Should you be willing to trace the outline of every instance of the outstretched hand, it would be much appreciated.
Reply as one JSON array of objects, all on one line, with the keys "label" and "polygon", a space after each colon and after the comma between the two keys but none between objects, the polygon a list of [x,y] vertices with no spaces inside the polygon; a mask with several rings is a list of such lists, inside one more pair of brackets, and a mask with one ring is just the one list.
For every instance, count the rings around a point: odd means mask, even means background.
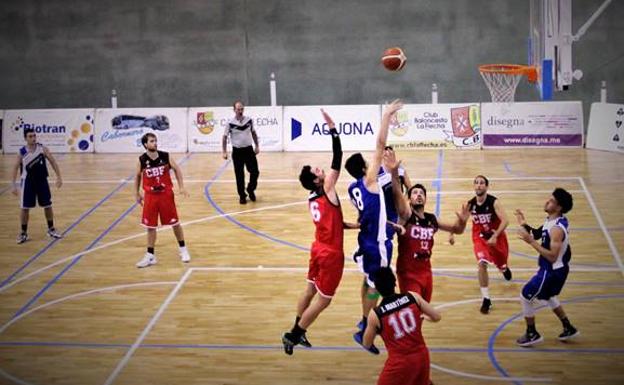
[{"label": "outstretched hand", "polygon": [[529,244],[531,244],[534,240],[534,239],[530,233],[525,229],[522,227],[520,227],[517,232],[518,238]]},{"label": "outstretched hand", "polygon": [[396,99],[389,104],[385,106],[384,114],[389,116],[391,117],[399,110],[403,107],[403,103],[400,99]]},{"label": "outstretched hand", "polygon": [[516,209],[514,213],[519,225],[522,226],[526,224],[526,220],[524,215],[522,211],[518,209]]},{"label": "outstretched hand", "polygon": [[391,172],[397,170],[400,166],[401,162],[402,161],[397,159],[396,154],[393,150],[385,150],[383,156],[383,162],[386,168]]},{"label": "outstretched hand", "polygon": [[460,210],[455,213],[459,220],[463,223],[467,222],[470,216],[470,212],[469,207],[467,203],[463,203]]},{"label": "outstretched hand", "polygon": [[330,129],[333,128],[335,128],[335,124],[334,122],[327,112],[323,109],[321,109],[322,114],[325,121]]}]

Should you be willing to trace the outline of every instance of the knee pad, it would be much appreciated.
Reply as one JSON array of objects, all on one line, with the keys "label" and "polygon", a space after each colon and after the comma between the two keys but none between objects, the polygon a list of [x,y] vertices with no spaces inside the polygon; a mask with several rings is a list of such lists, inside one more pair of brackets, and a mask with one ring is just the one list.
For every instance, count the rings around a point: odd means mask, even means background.
[{"label": "knee pad", "polygon": [[558,296],[554,296],[549,299],[548,300],[547,302],[550,308],[554,310],[560,306],[560,302],[557,297]]},{"label": "knee pad", "polygon": [[521,294],[520,299],[522,306],[523,312],[523,316],[526,317],[532,318],[535,314],[535,310],[532,305],[532,301],[525,298],[523,294],[522,296]]}]

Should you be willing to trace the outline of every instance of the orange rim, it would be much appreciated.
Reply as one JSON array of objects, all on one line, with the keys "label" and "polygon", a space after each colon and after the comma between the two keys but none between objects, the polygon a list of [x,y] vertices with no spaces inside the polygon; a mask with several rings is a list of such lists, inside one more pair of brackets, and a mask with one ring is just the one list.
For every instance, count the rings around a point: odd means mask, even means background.
[{"label": "orange rim", "polygon": [[479,71],[482,73],[495,73],[511,75],[516,75],[527,76],[528,81],[533,83],[537,81],[537,71],[536,67],[519,65],[513,64],[488,64],[479,66]]}]

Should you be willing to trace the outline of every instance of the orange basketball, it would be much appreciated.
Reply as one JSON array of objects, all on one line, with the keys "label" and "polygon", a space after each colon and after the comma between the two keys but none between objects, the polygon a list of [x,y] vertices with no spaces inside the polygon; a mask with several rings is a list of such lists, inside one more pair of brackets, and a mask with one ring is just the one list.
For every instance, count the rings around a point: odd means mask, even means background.
[{"label": "orange basketball", "polygon": [[382,63],[387,70],[394,71],[399,71],[406,65],[407,59],[402,49],[398,47],[393,47],[385,50],[382,57]]}]

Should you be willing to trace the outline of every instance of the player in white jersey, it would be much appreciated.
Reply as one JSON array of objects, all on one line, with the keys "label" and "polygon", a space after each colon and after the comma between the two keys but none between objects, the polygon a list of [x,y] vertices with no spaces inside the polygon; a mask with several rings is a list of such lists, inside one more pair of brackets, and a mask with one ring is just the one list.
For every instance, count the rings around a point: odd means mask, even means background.
[{"label": "player in white jersey", "polygon": [[36,134],[33,128],[24,128],[24,135],[26,145],[19,150],[13,170],[13,194],[18,196],[19,188],[16,182],[18,172],[21,172],[21,186],[20,203],[21,211],[20,215],[21,231],[17,238],[17,244],[25,243],[28,239],[27,229],[29,218],[29,210],[35,207],[37,202],[42,209],[43,207],[48,227],[47,234],[51,237],[57,239],[63,237],[55,230],[52,206],[51,195],[47,179],[48,175],[46,160],[49,161],[56,174],[56,185],[59,189],[62,185],[62,180],[59,167],[48,148],[37,142]]},{"label": "player in white jersey", "polygon": [[[535,325],[535,311],[533,307],[535,299],[545,301],[561,321],[564,331],[558,336],[559,340],[564,341],[577,336],[579,332],[569,321],[557,297],[564,285],[569,271],[569,262],[571,258],[571,251],[569,241],[569,228],[568,219],[563,215],[571,210],[573,206],[572,195],[562,188],[556,188],[545,204],[544,210],[548,215],[544,224],[539,229],[534,229],[527,224],[524,215],[521,210],[516,210],[515,214],[520,225],[519,238],[533,247],[539,254],[539,271],[525,284],[520,297],[527,326],[526,333],[517,340],[517,344],[524,347],[528,347],[543,341],[542,337],[537,331]],[[541,238],[541,244],[536,241]]]}]

